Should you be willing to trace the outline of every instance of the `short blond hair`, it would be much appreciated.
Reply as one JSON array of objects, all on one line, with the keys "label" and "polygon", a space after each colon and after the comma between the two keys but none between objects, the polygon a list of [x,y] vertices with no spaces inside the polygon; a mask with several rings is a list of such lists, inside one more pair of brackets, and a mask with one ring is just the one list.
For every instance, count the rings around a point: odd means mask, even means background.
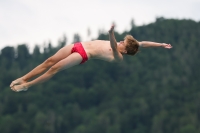
[{"label": "short blond hair", "polygon": [[126,50],[127,50],[127,54],[130,55],[135,55],[138,51],[139,47],[139,43],[134,37],[130,35],[126,35],[124,39],[124,41],[128,42],[127,43]]}]

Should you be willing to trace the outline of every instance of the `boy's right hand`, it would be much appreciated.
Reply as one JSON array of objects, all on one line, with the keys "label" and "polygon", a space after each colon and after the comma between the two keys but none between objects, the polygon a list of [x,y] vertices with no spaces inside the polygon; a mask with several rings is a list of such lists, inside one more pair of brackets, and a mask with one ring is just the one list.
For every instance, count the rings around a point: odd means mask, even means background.
[{"label": "boy's right hand", "polygon": [[112,25],[109,31],[109,33],[112,33],[114,30],[114,25]]}]

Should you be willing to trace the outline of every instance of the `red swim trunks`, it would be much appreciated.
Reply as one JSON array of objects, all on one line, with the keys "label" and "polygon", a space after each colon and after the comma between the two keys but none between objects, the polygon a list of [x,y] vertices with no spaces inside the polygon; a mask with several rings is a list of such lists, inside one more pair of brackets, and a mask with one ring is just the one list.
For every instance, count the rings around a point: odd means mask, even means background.
[{"label": "red swim trunks", "polygon": [[81,43],[80,42],[76,42],[78,43],[75,43],[71,51],[71,53],[77,52],[78,53],[82,56],[82,62],[79,64],[82,64],[88,60],[87,54],[86,53]]}]

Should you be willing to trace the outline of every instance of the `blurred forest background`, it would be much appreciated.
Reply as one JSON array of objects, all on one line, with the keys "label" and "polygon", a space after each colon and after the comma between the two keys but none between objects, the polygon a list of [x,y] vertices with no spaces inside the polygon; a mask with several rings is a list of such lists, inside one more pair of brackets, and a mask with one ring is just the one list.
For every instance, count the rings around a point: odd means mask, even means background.
[{"label": "blurred forest background", "polygon": [[[149,41],[163,42],[172,44],[173,49],[155,48],[141,48],[139,53],[134,56],[125,56],[123,63],[110,63],[99,60],[90,60],[89,62],[61,72],[56,75],[49,81],[31,88],[26,92],[15,93],[9,87],[11,81],[23,75],[31,70],[53,54],[59,49],[65,45],[73,42],[67,42],[67,37],[65,36],[60,40],[56,47],[52,47],[51,43],[43,47],[36,45],[32,54],[26,44],[20,44],[15,48],[9,46],[1,49],[0,60],[0,132],[3,133],[200,133],[200,51],[200,23],[192,20],[187,20],[167,19],[160,17],[155,22],[141,26],[136,26],[131,20],[131,29],[122,33],[115,32],[117,41],[123,40],[125,34],[130,34],[140,41],[148,40]],[[98,39],[108,40],[108,33],[99,33]],[[81,37],[77,33],[74,37],[74,42],[81,41]]]}]

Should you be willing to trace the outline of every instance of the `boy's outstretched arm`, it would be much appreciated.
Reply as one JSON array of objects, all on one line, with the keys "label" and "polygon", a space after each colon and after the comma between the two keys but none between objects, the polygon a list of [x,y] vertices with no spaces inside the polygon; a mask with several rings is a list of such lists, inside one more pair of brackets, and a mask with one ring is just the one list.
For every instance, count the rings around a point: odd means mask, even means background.
[{"label": "boy's outstretched arm", "polygon": [[121,61],[123,60],[123,57],[119,51],[118,52],[117,46],[117,42],[114,35],[114,25],[112,25],[109,31],[109,38],[111,47],[113,51],[114,57],[116,60]]},{"label": "boy's outstretched arm", "polygon": [[169,49],[172,48],[171,44],[161,43],[154,42],[146,41],[141,41],[140,43],[139,41],[139,46],[142,47],[161,47]]}]

